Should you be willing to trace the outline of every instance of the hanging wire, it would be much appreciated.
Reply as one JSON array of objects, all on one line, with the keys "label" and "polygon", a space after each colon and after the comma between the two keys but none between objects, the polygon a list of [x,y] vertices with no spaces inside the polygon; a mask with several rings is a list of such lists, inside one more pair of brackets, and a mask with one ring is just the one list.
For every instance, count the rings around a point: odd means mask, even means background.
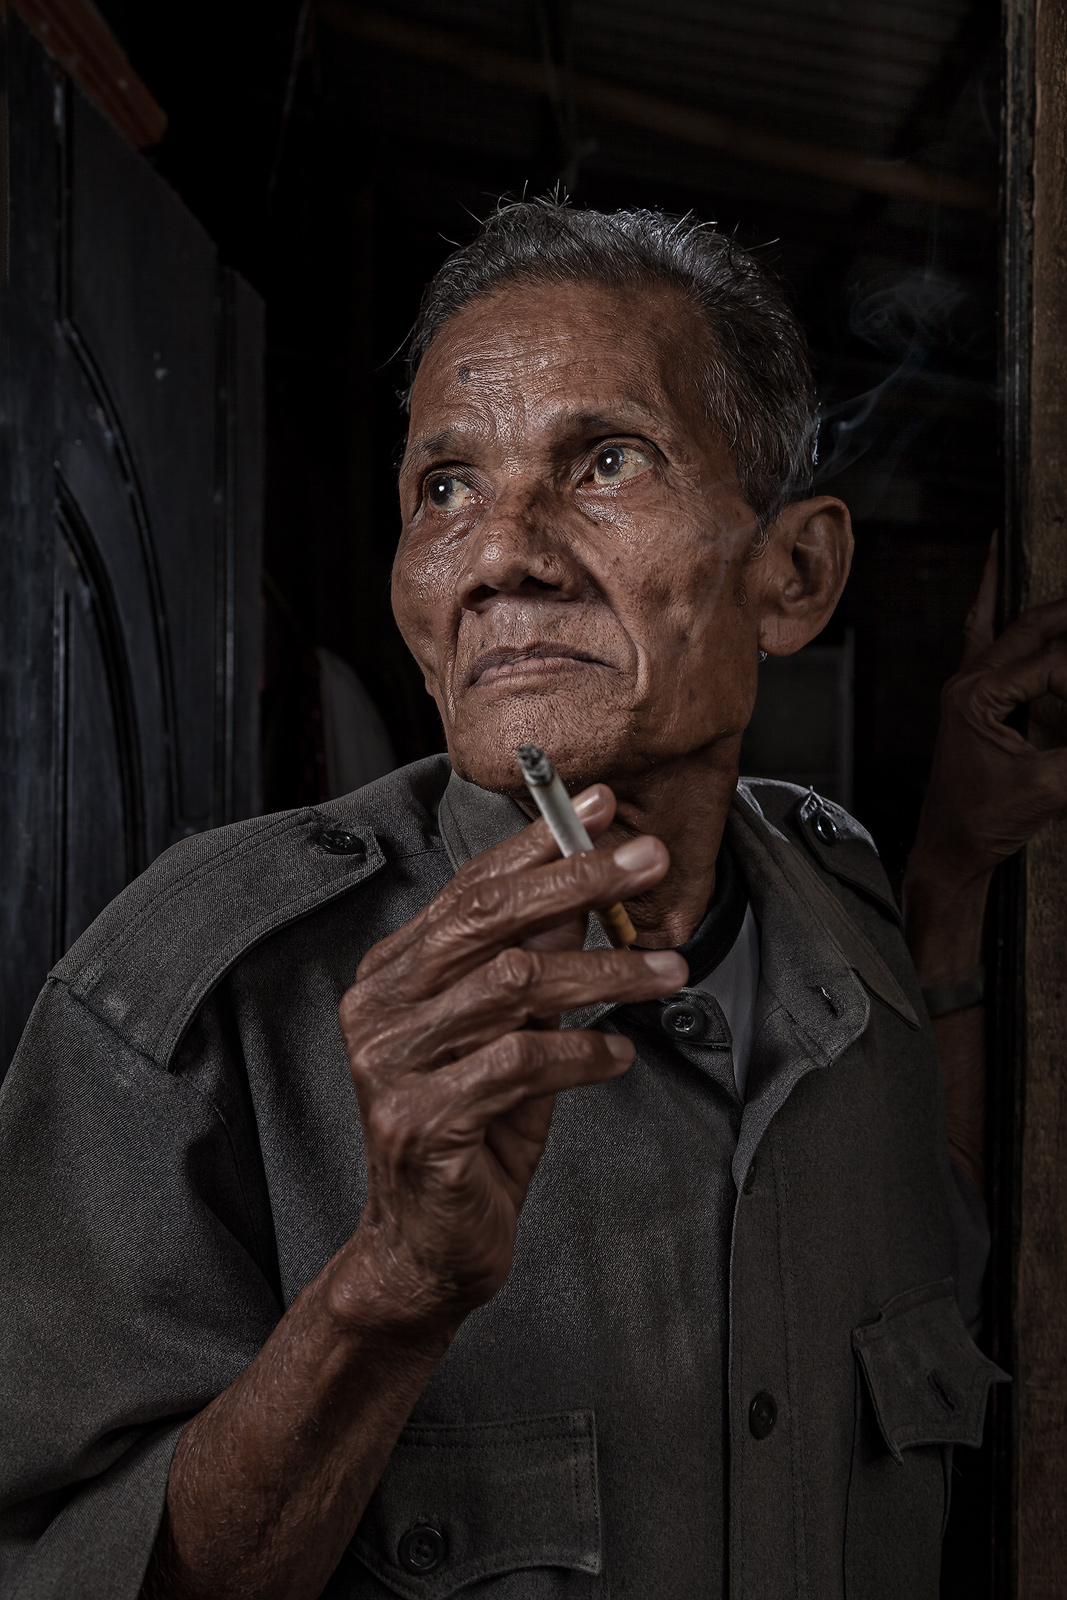
[{"label": "hanging wire", "polygon": [[565,192],[569,194],[576,190],[582,161],[598,147],[595,139],[579,140],[572,41],[571,0],[536,0],[547,95],[560,142],[562,159],[560,176]]},{"label": "hanging wire", "polygon": [[287,132],[295,99],[295,94],[303,57],[312,0],[302,0],[296,21],[292,50],[281,117],[277,147],[267,187],[268,202],[273,199],[281,168]]}]

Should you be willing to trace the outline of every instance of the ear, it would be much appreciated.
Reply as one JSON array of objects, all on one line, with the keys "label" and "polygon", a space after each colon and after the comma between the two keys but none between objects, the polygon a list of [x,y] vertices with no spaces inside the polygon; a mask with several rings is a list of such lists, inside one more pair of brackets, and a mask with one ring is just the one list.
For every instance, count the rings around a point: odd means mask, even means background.
[{"label": "ear", "polygon": [[766,547],[758,559],[759,583],[760,607],[758,646],[773,656],[787,656],[799,650],[826,626],[839,600],[848,576],[854,545],[849,511],[839,499],[823,496],[788,505],[767,531]]}]

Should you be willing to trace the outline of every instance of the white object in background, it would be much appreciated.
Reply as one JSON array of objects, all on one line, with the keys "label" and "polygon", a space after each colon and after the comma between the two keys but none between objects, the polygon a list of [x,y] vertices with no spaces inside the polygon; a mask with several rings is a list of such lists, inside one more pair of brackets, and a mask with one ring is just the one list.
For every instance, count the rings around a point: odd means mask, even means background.
[{"label": "white object in background", "polygon": [[353,668],[339,656],[326,648],[318,647],[316,653],[319,664],[324,743],[329,799],[340,797],[395,769],[397,762],[386,727],[377,709]]}]

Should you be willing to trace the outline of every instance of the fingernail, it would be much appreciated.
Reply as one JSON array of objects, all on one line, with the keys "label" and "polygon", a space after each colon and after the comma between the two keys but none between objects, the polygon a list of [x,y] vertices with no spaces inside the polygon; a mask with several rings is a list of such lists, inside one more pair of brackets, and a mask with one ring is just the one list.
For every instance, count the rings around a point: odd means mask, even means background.
[{"label": "fingernail", "polygon": [[634,1046],[630,1040],[622,1036],[608,1033],[604,1037],[609,1051],[617,1060],[631,1059],[634,1053]]},{"label": "fingernail", "polygon": [[579,816],[584,818],[595,814],[603,808],[603,798],[599,788],[595,788],[584,792],[574,800],[574,807]]},{"label": "fingernail", "polygon": [[638,871],[650,867],[657,861],[659,853],[658,841],[650,836],[642,836],[620,846],[614,851],[613,858],[616,865],[626,871]]},{"label": "fingernail", "polygon": [[686,962],[675,951],[667,950],[665,951],[647,951],[642,953],[644,961],[654,974],[682,983],[687,975]]}]

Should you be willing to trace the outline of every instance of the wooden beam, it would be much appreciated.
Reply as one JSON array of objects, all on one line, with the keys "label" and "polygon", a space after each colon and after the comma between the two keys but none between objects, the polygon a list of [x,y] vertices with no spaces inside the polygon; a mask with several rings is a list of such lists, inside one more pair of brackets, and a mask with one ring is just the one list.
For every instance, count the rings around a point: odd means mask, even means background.
[{"label": "wooden beam", "polygon": [[9,0],[13,8],[54,59],[104,115],[139,148],[155,145],[163,138],[167,124],[166,115],[131,66],[121,46],[92,0]]},{"label": "wooden beam", "polygon": [[[1016,1482],[1014,1502],[1018,1600],[1060,1600],[1067,1583],[1067,1045],[1067,817],[1039,832],[1026,852],[1023,960],[1025,1013],[1020,1104],[1015,1331]],[[1020,440],[1022,504],[1028,508],[1020,538],[1021,598],[1030,606],[1067,594],[1067,190],[1067,12],[1061,0],[1009,0],[1009,36],[1028,40],[1027,83],[1016,83],[1015,94],[1025,102],[1010,109],[1017,141],[1031,152],[1031,171],[1009,194],[1023,266],[1029,265],[1029,307],[1020,307],[1023,338],[1030,348],[1017,369],[1027,389],[1028,428]],[[1039,748],[1067,744],[1067,717],[1062,703],[1050,697],[1031,708],[1028,735]]]},{"label": "wooden beam", "polygon": [[[579,75],[574,82],[577,105],[608,120],[721,153],[733,159],[884,196],[995,214],[998,198],[991,187],[955,174],[923,168],[902,161],[870,159],[853,152],[815,145],[748,126],[707,111],[589,76]],[[542,62],[481,44],[468,37],[333,0],[318,0],[315,13],[320,23],[340,34],[454,69],[479,82],[542,97],[548,91]]]}]

